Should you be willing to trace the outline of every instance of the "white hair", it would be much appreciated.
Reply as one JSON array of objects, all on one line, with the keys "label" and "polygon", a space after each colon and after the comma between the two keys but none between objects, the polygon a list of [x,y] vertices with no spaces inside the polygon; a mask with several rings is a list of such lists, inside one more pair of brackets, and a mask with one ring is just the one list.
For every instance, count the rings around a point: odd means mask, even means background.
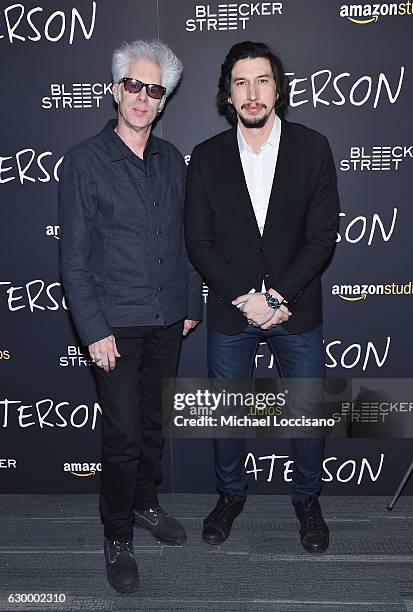
[{"label": "white hair", "polygon": [[177,85],[181,77],[183,69],[182,63],[167,45],[161,41],[153,40],[149,41],[139,40],[130,43],[124,42],[120,48],[114,51],[112,59],[112,75],[114,83],[119,83],[120,80],[125,77],[128,67],[133,61],[141,59],[149,59],[160,67],[162,78],[162,84],[166,89],[166,95],[169,96],[173,91]]}]

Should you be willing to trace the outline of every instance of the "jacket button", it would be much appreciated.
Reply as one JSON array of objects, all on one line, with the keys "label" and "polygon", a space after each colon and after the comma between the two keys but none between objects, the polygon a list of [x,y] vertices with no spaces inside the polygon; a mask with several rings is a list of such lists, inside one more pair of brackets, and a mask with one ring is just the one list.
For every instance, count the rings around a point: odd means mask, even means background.
[{"label": "jacket button", "polygon": [[153,203],[153,205],[156,206],[154,207],[159,206],[159,201],[155,200]]},{"label": "jacket button", "polygon": [[160,235],[161,233],[161,229],[159,228],[158,227],[155,231],[155,235]]},{"label": "jacket button", "polygon": [[158,264],[162,264],[163,262],[163,258],[159,258],[158,260]]},{"label": "jacket button", "polygon": [[264,274],[265,279],[266,278],[269,278],[269,274],[267,273],[268,274]]},{"label": "jacket button", "polygon": [[157,312],[155,315],[155,319],[158,319],[159,318],[159,314]]},{"label": "jacket button", "polygon": [[163,287],[161,286],[160,287],[159,285],[158,290],[160,293],[163,289]]}]

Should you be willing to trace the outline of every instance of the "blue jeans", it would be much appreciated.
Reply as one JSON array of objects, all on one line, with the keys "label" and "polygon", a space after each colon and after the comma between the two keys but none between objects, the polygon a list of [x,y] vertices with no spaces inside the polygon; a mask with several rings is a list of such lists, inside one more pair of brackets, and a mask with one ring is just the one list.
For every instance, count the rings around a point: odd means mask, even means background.
[{"label": "blue jeans", "polygon": [[[310,331],[302,334],[290,334],[279,325],[265,331],[248,324],[243,332],[230,336],[208,329],[208,372],[210,378],[223,379],[249,379],[252,375],[255,354],[260,340],[267,340],[276,360],[280,376],[288,378],[325,378],[324,350],[321,325]],[[291,438],[292,456],[294,463],[292,501],[303,501],[306,496],[319,494],[321,485],[322,466],[325,442],[324,438]],[[217,487],[220,494],[231,494],[246,498],[247,481],[244,465],[246,453],[245,438],[214,438],[215,468],[217,479]]]}]

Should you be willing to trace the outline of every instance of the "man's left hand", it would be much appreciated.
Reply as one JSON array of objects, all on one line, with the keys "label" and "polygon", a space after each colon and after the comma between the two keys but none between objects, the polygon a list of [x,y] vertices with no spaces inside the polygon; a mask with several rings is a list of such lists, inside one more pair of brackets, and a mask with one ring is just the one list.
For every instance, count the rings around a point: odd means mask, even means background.
[{"label": "man's left hand", "polygon": [[200,321],[187,319],[184,322],[183,332],[183,336],[187,336],[189,333],[191,331],[196,327],[199,322]]},{"label": "man's left hand", "polygon": [[231,303],[236,306],[241,305],[240,309],[244,316],[256,326],[260,326],[268,322],[272,317],[275,311],[270,307],[268,305],[264,293],[250,293],[239,296]]}]

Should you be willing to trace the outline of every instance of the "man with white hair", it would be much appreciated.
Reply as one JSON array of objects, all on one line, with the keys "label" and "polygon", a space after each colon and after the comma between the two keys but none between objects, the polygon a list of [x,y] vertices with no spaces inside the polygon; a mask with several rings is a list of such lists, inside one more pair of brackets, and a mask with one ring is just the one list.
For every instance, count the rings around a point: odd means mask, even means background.
[{"label": "man with white hair", "polygon": [[82,343],[88,346],[102,407],[102,465],[100,509],[105,535],[104,547],[108,581],[118,592],[129,593],[139,588],[139,576],[133,548],[133,522],[150,531],[156,539],[168,544],[183,544],[187,538],[183,526],[159,505],[156,488],[161,479],[161,458],[163,442],[161,406],[161,380],[175,377],[182,338],[195,327],[202,314],[202,281],[188,261],[183,238],[183,216],[185,164],[182,156],[172,144],[151,134],[153,124],[179,81],[182,71],[182,63],[163,42],[137,40],[114,51],[112,65],[114,99],[117,105],[117,119],[109,121],[101,132],[74,147],[65,155],[59,189],[61,240],[61,271],[70,309]]}]

